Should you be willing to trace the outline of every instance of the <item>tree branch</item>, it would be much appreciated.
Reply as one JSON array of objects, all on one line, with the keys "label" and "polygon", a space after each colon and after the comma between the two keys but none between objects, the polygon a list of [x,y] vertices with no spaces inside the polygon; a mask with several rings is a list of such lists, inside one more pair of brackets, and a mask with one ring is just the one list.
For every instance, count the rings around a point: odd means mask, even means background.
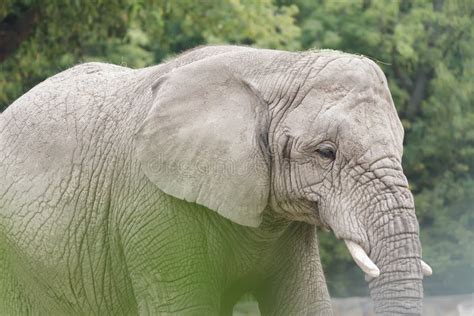
[{"label": "tree branch", "polygon": [[416,74],[413,88],[410,95],[410,99],[408,105],[408,116],[413,117],[417,116],[420,112],[421,108],[421,102],[425,99],[429,81],[432,79],[433,69],[425,69],[421,65]]}]

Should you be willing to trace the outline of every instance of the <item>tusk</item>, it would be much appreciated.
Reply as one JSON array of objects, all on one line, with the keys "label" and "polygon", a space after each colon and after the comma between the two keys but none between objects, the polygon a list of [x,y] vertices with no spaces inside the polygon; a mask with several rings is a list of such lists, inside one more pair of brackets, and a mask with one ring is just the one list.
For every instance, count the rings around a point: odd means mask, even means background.
[{"label": "tusk", "polygon": [[348,240],[344,240],[348,248],[351,255],[356,263],[364,272],[370,276],[375,278],[380,275],[380,270],[367,255],[365,251],[357,244],[353,242]]},{"label": "tusk", "polygon": [[420,259],[421,266],[422,272],[424,276],[431,276],[433,272],[432,269],[427,263]]}]

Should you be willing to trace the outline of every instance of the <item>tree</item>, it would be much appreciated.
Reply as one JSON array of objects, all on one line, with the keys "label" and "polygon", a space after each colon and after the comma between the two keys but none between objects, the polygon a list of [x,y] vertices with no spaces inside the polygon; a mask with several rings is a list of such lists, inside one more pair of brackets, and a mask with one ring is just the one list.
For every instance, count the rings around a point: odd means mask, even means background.
[{"label": "tree", "polygon": [[110,37],[120,37],[126,32],[128,23],[123,7],[127,8],[125,0],[112,1],[82,1],[68,0],[64,1],[54,0],[45,1],[33,0],[7,0],[0,3],[0,60],[1,64],[0,81],[0,111],[28,89],[49,76],[75,63],[85,52],[85,43],[100,42]]}]

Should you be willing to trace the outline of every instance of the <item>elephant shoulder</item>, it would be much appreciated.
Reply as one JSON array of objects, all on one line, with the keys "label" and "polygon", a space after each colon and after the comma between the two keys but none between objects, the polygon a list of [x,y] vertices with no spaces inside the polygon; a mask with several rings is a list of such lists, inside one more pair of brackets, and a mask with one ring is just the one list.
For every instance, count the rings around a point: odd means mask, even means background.
[{"label": "elephant shoulder", "polygon": [[76,65],[51,77],[47,80],[55,82],[69,79],[76,80],[80,77],[91,75],[104,75],[106,76],[111,74],[126,73],[132,71],[132,69],[125,67],[112,64],[108,63],[94,62],[89,62]]},{"label": "elephant shoulder", "polygon": [[[102,139],[107,139],[106,133],[115,133],[119,113],[118,109],[123,108],[118,95],[120,93],[126,94],[126,88],[134,77],[129,75],[134,70],[123,67],[102,63],[85,63],[71,68],[45,80],[19,98],[0,115],[0,148],[5,160],[17,165],[31,173],[37,174],[62,167],[69,167],[73,162],[72,157],[78,155],[85,156],[87,147],[90,152],[102,145],[97,142]],[[90,145],[95,141],[95,146]]]},{"label": "elephant shoulder", "polygon": [[47,79],[34,87],[9,106],[4,113],[6,118],[14,116],[17,126],[24,126],[34,121],[41,122],[58,123],[65,122],[75,116],[74,121],[80,117],[84,118],[96,114],[94,110],[107,102],[114,102],[106,97],[114,94],[116,90],[126,87],[131,78],[132,69],[107,63],[91,62],[80,64],[57,74]]}]

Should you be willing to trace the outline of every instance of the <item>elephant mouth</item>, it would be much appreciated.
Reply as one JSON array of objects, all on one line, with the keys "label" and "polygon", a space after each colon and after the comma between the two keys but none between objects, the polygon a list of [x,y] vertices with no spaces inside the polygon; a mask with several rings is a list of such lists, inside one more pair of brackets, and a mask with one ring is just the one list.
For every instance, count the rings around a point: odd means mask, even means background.
[{"label": "elephant mouth", "polygon": [[[380,277],[380,270],[377,266],[369,257],[363,248],[358,244],[350,240],[344,239],[345,243],[353,259],[358,266],[367,274],[369,281],[374,278]],[[421,269],[422,267],[422,272],[424,276],[428,276],[432,275],[432,270],[430,266],[422,260],[420,258]]]},{"label": "elephant mouth", "polygon": [[[381,273],[380,270],[374,262],[370,258],[365,250],[356,242],[349,239],[343,239],[352,257],[355,262],[367,276],[369,281],[380,276]],[[311,211],[309,215],[310,219],[306,219],[305,221],[318,226],[323,230],[328,232],[332,230],[329,224],[325,222],[320,213],[319,205],[317,201],[307,201],[306,199],[306,203],[309,202]],[[420,263],[422,270],[423,276],[428,276],[432,275],[432,268],[426,263],[420,259]]]},{"label": "elephant mouth", "polygon": [[314,220],[314,224],[321,228],[323,230],[328,232],[332,230],[328,223],[325,222],[321,216],[319,208],[319,205],[317,201],[310,201],[311,205],[311,216],[312,216]]}]

